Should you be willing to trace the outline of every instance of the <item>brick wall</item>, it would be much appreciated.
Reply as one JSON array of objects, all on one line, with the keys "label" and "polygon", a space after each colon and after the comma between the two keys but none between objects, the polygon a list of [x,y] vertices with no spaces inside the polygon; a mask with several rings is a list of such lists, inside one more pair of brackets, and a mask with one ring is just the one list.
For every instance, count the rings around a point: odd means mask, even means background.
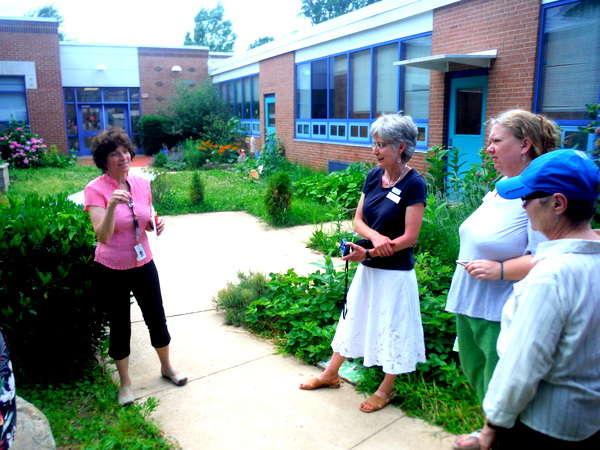
[{"label": "brick wall", "polygon": [[31,131],[39,134],[47,145],[55,145],[63,152],[67,151],[66,133],[60,64],[60,58],[58,34],[58,22],[27,20],[0,20],[0,61],[35,61],[37,85],[37,89],[26,89],[29,118]]},{"label": "brick wall", "polygon": [[[142,47],[138,49],[140,77],[141,106],[143,115],[156,114],[160,109],[168,106],[171,98],[175,95],[177,83],[187,83],[192,87],[197,85],[203,80],[208,79],[208,60],[209,54],[208,49],[149,48]],[[171,71],[174,66],[178,66],[182,69],[179,73]]]},{"label": "brick wall", "polygon": [[[519,108],[531,110],[533,104],[540,5],[540,0],[463,0],[463,1],[434,10],[432,45],[432,54],[459,53],[469,53],[493,49],[497,49],[498,55],[489,70],[486,118],[492,117],[508,109]],[[445,77],[443,73],[432,71],[430,106],[430,123],[429,146],[445,143],[447,118],[446,114],[447,96]]]}]

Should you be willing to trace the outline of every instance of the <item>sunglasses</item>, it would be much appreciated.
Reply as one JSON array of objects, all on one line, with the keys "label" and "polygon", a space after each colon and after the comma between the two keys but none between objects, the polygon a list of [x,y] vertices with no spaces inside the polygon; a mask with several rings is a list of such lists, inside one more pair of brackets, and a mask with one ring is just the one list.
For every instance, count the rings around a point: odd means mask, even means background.
[{"label": "sunglasses", "polygon": [[523,203],[523,207],[526,207],[529,201],[536,199],[538,199],[548,197],[554,195],[549,193],[543,192],[541,192],[537,191],[539,192],[534,192],[525,196],[521,197],[521,199]]}]

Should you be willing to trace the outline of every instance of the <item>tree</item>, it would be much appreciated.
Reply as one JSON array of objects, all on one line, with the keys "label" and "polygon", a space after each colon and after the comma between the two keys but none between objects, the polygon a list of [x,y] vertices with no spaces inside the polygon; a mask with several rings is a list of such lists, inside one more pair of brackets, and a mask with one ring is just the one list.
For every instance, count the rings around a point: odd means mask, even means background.
[{"label": "tree", "polygon": [[59,11],[60,10],[53,5],[55,4],[46,4],[46,5],[39,7],[35,10],[31,10],[25,14],[25,17],[53,18],[57,19],[58,25],[58,33],[59,41],[63,41],[66,40],[66,35],[61,29],[63,21],[63,18]]},{"label": "tree", "polygon": [[300,15],[302,15],[310,20],[311,24],[315,25],[364,7],[379,1],[381,0],[301,0],[302,6]]},{"label": "tree", "polygon": [[189,32],[186,33],[184,45],[188,45],[207,46],[211,52],[232,52],[237,36],[232,30],[232,24],[230,20],[223,20],[224,14],[224,8],[222,2],[219,2],[216,8],[209,10],[205,8],[201,8],[195,19],[194,37],[192,39]]},{"label": "tree", "polygon": [[259,38],[255,40],[255,42],[249,45],[248,50],[250,50],[257,47],[273,41],[275,39],[271,36],[265,36]]}]

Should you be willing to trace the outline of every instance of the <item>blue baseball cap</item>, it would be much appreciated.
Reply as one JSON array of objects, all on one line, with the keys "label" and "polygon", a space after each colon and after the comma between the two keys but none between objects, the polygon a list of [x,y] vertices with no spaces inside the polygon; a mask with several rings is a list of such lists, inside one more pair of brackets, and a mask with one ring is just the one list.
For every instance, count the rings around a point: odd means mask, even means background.
[{"label": "blue baseball cap", "polygon": [[497,182],[496,187],[498,194],[504,198],[511,199],[519,198],[535,192],[544,192],[549,194],[562,193],[569,199],[576,200],[593,201],[598,198],[597,186],[600,181],[600,171],[598,167],[584,152],[570,149],[552,151],[535,158],[530,164],[520,175]]}]

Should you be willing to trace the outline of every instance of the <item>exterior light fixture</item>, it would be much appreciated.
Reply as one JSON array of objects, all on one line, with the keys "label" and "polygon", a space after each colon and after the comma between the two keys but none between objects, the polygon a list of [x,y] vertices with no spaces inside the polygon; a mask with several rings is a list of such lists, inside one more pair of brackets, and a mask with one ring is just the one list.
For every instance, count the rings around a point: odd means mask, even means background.
[{"label": "exterior light fixture", "polygon": [[173,66],[171,70],[173,71],[171,72],[181,72],[182,70],[182,68],[180,66],[176,65],[177,66]]},{"label": "exterior light fixture", "polygon": [[96,68],[98,71],[102,71],[106,70],[106,66],[103,64],[98,64]]}]

